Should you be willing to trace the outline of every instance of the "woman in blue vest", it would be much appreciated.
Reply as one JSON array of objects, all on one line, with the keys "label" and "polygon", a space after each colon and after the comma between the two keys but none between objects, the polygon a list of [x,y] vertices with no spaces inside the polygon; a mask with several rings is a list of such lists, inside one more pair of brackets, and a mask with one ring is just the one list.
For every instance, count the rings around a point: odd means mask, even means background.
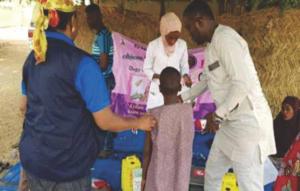
[{"label": "woman in blue vest", "polygon": [[91,190],[90,171],[101,145],[97,139],[97,134],[101,133],[100,128],[109,131],[120,131],[134,128],[148,131],[157,124],[153,117],[147,116],[137,119],[123,118],[112,113],[105,81],[97,64],[89,55],[76,47],[72,41],[77,35],[76,15],[72,0],[41,0],[37,5],[35,16],[36,27],[33,38],[34,44],[34,51],[30,53],[23,67],[23,81],[24,93],[27,99],[27,108],[24,123],[24,129],[20,144],[20,154],[21,162],[28,180],[29,190],[34,191],[60,190],[67,191],[86,191]]}]

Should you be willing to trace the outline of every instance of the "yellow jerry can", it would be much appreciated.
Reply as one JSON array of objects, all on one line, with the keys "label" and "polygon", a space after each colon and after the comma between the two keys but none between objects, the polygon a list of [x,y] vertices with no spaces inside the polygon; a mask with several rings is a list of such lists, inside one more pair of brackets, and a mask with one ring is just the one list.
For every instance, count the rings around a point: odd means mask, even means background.
[{"label": "yellow jerry can", "polygon": [[239,191],[238,186],[235,174],[230,172],[224,175],[222,183],[222,187],[221,191]]},{"label": "yellow jerry can", "polygon": [[121,181],[122,191],[133,191],[133,170],[141,168],[141,163],[139,159],[134,155],[130,156],[129,156],[122,160],[122,164]]}]

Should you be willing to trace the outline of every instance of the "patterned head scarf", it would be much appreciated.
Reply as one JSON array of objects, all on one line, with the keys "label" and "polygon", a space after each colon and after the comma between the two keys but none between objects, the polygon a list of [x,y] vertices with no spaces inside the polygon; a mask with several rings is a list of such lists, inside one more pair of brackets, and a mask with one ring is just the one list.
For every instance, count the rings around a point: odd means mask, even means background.
[{"label": "patterned head scarf", "polygon": [[171,46],[166,42],[165,36],[172,32],[176,31],[181,32],[182,26],[182,24],[180,20],[176,14],[172,12],[169,12],[167,13],[161,17],[160,24],[160,33],[162,37],[164,48],[167,55],[168,55],[172,54],[175,50],[175,45]]},{"label": "patterned head scarf", "polygon": [[[68,12],[70,13],[75,11],[75,7],[73,1],[71,0],[37,0],[35,10],[34,8],[33,17],[33,21],[35,24],[35,29],[33,35],[33,48],[35,57],[37,64],[44,62],[46,59],[47,45],[47,41],[45,33],[45,31],[48,27],[48,25],[50,25],[54,27],[58,25],[59,21],[59,17],[57,13],[57,11]],[[44,10],[48,10],[49,12],[48,16],[44,15]]]}]

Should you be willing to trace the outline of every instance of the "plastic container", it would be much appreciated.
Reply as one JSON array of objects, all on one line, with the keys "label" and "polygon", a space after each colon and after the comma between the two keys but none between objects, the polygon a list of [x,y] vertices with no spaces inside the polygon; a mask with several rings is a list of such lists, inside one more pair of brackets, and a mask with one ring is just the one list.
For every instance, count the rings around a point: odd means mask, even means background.
[{"label": "plastic container", "polygon": [[224,175],[222,183],[222,187],[221,191],[239,191],[238,186],[235,174],[230,172]]},{"label": "plastic container", "polygon": [[134,182],[133,175],[133,170],[142,168],[141,167],[141,163],[137,156],[133,155],[131,156],[129,156],[122,160],[122,166],[121,179],[122,191],[133,191],[133,180]]},{"label": "plastic container", "polygon": [[138,169],[134,169],[133,172],[133,191],[141,191],[142,177],[142,168],[136,168]]}]

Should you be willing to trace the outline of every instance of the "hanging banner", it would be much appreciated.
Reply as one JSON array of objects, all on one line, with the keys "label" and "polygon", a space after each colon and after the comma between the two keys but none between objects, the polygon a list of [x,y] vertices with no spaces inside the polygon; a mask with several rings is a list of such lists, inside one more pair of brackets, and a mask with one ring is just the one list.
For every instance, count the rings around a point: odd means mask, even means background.
[{"label": "hanging banner", "polygon": [[[136,41],[117,33],[113,33],[114,49],[114,61],[113,70],[116,81],[116,86],[112,93],[112,107],[113,111],[123,116],[128,116],[135,117],[140,116],[145,113],[148,93],[150,83],[143,71],[143,65],[146,53],[146,45]],[[189,52],[190,75],[193,83],[197,82],[201,77],[204,65],[204,53],[203,49],[191,49]],[[206,92],[198,97],[194,106],[194,119],[202,119],[206,114],[215,110],[215,106],[212,100],[209,92]]]}]

